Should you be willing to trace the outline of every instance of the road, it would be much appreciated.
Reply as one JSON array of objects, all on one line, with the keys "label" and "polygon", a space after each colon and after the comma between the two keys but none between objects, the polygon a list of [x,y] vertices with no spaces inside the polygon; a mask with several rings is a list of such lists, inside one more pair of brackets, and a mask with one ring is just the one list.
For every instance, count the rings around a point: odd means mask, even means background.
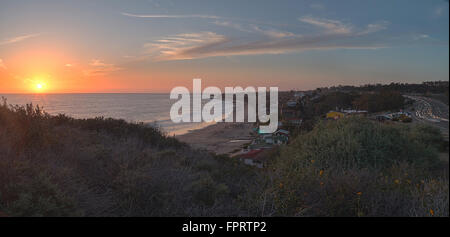
[{"label": "road", "polygon": [[405,95],[405,97],[414,100],[415,102],[413,106],[414,110],[412,113],[413,119],[418,122],[425,123],[440,129],[447,140],[449,135],[449,106],[445,104],[440,101],[430,98],[421,96],[417,96]]}]

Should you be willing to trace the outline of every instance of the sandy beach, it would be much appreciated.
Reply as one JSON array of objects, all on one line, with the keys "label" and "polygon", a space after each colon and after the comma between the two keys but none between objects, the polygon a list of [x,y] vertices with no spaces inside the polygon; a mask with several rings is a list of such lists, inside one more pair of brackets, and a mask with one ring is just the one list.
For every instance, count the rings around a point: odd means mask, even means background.
[{"label": "sandy beach", "polygon": [[193,130],[185,134],[176,136],[180,141],[185,142],[195,148],[202,149],[218,154],[226,154],[231,155],[237,152],[239,152],[243,145],[251,142],[254,133],[252,129],[253,125],[252,123],[227,123],[221,122],[205,127],[201,129]]}]

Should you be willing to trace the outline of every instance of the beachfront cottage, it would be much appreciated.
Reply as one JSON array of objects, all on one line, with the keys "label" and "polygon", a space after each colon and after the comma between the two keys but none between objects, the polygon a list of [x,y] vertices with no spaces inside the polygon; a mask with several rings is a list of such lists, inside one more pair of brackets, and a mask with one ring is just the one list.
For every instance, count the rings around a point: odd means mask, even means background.
[{"label": "beachfront cottage", "polygon": [[274,139],[272,134],[267,134],[262,136],[265,143],[268,144],[274,144]]},{"label": "beachfront cottage", "polygon": [[262,149],[255,149],[251,150],[248,152],[237,157],[242,160],[245,164],[257,167],[258,168],[263,168],[265,163],[270,156],[270,154],[272,151],[272,149],[264,149],[260,148]]},{"label": "beachfront cottage", "polygon": [[259,134],[252,142],[249,146],[248,148],[251,150],[258,149],[267,149],[271,148],[274,144],[273,135],[271,134]]},{"label": "beachfront cottage", "polygon": [[272,135],[274,136],[275,144],[281,145],[282,144],[287,144],[289,140],[289,131],[281,129],[279,129]]},{"label": "beachfront cottage", "polygon": [[282,129],[280,129],[275,132],[271,134],[260,134],[254,139],[249,147],[250,149],[263,148],[269,148],[275,145],[287,144],[289,140],[289,131]]},{"label": "beachfront cottage", "polygon": [[258,168],[262,168],[263,166],[262,160],[258,159],[258,154],[262,152],[264,150],[262,149],[254,149],[256,150],[252,150],[240,156],[240,159],[244,161],[245,164],[258,167]]}]

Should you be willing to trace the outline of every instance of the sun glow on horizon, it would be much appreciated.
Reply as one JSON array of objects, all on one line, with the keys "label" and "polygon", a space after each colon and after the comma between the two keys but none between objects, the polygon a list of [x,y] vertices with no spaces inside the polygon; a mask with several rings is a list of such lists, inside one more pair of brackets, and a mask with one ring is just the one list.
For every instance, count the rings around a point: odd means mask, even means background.
[{"label": "sun glow on horizon", "polygon": [[46,82],[45,82],[41,80],[37,80],[34,84],[34,89],[33,87],[34,92],[39,93],[43,93],[46,89],[46,84],[47,86]]}]

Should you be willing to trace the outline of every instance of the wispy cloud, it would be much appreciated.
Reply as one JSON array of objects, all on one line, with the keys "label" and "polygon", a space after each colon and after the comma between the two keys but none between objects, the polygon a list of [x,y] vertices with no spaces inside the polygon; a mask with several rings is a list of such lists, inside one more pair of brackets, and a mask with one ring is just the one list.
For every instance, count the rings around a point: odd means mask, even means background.
[{"label": "wispy cloud", "polygon": [[91,68],[87,70],[84,70],[84,74],[87,76],[98,76],[105,75],[109,73],[121,70],[123,69],[115,65],[106,63],[101,60],[97,59],[92,59],[89,64],[89,65]]},{"label": "wispy cloud", "polygon": [[413,39],[417,41],[417,40],[430,39],[430,36],[426,34],[418,34],[420,35],[415,35],[414,34]]},{"label": "wispy cloud", "polygon": [[0,45],[4,45],[11,44],[23,41],[27,39],[33,38],[38,36],[42,34],[38,33],[36,34],[30,34],[26,35],[18,36],[1,41],[0,40]]},{"label": "wispy cloud", "polygon": [[261,34],[265,36],[276,38],[281,38],[290,36],[294,36],[294,34],[290,32],[277,30],[272,28],[263,28],[254,24],[244,24],[234,23],[230,21],[215,21],[214,24],[225,27],[231,28],[240,31],[250,33],[257,33]]},{"label": "wispy cloud", "polygon": [[238,22],[244,22],[253,24],[257,24],[270,26],[274,26],[278,25],[276,24],[254,20],[242,18],[230,17],[219,16],[215,15],[199,14],[180,15],[166,14],[137,14],[122,12],[121,14],[125,16],[137,18],[162,19],[183,19],[194,18],[210,20],[220,20],[227,21],[229,22],[224,22],[224,24],[233,22],[237,21]]},{"label": "wispy cloud", "polygon": [[0,57],[0,68],[5,69],[3,70],[7,70],[7,68],[2,59]]},{"label": "wispy cloud", "polygon": [[200,32],[202,33],[180,34],[155,41],[155,42],[144,44],[147,53],[151,54],[157,60],[170,60],[191,59],[197,57],[201,57],[202,51],[197,54],[191,54],[186,51],[193,50],[198,50],[203,51],[204,54],[208,54],[209,50],[224,44],[230,40],[224,36],[211,32]]},{"label": "wispy cloud", "polygon": [[322,28],[326,30],[330,33],[347,34],[351,32],[351,26],[345,24],[340,21],[320,18],[316,18],[309,16],[305,16],[307,17],[303,17],[299,18],[300,21],[306,23]]},{"label": "wispy cloud", "polygon": [[233,21],[214,21],[213,23],[219,26],[231,28],[239,31],[246,32],[252,32],[251,30],[241,24],[232,22]]},{"label": "wispy cloud", "polygon": [[197,34],[191,34],[187,37],[182,35],[178,35],[152,43],[146,45],[147,51],[152,54],[156,60],[171,60],[190,59],[221,56],[245,55],[268,54],[278,54],[305,51],[306,50],[346,49],[375,49],[384,47],[385,46],[371,42],[360,42],[354,41],[344,42],[350,37],[337,35],[298,36],[286,38],[279,38],[254,41],[243,43],[237,43],[226,37],[212,32]]},{"label": "wispy cloud", "polygon": [[378,23],[369,24],[366,29],[358,33],[360,35],[370,34],[373,33],[387,29],[389,22],[387,21],[382,21]]},{"label": "wispy cloud", "polygon": [[448,14],[449,4],[448,6],[449,1],[447,0],[445,0],[446,3],[442,3],[434,8],[433,13],[432,11],[433,16],[438,18],[447,14]]},{"label": "wispy cloud", "polygon": [[124,13],[120,13],[123,15],[131,17],[144,18],[175,18],[179,19],[184,18],[193,18],[212,19],[222,19],[223,17],[216,16],[212,15],[203,15],[199,14],[187,15],[178,15],[158,14],[138,14]]},{"label": "wispy cloud", "polygon": [[257,26],[253,26],[252,29],[256,32],[258,32],[269,37],[276,38],[282,38],[286,37],[295,36],[295,34],[291,33],[291,32],[275,30],[276,29],[262,29],[262,28]]},{"label": "wispy cloud", "polygon": [[214,24],[250,33],[257,37],[250,37],[238,38],[212,32],[205,32],[185,34],[178,34],[152,41],[144,45],[145,53],[155,60],[175,60],[190,59],[221,56],[246,55],[265,54],[278,54],[296,52],[308,50],[343,49],[373,49],[385,47],[385,46],[366,37],[368,35],[386,29],[389,22],[383,21],[367,25],[365,28],[357,30],[353,25],[336,20],[317,18],[307,16],[298,19],[301,22],[313,26],[320,30],[314,34],[301,35],[268,27],[262,27],[255,24],[239,24],[231,21],[215,20]]},{"label": "wispy cloud", "polygon": [[438,17],[442,16],[445,10],[446,9],[442,6],[438,6],[440,7],[436,7],[434,10],[434,12],[433,12],[436,17]]}]

